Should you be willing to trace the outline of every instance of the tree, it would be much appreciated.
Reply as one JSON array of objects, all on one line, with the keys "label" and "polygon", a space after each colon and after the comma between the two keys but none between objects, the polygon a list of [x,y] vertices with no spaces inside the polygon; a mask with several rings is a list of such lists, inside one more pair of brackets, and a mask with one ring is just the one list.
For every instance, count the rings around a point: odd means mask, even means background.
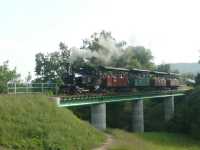
[{"label": "tree", "polygon": [[59,46],[61,51],[60,56],[60,61],[61,67],[64,67],[60,69],[62,69],[62,70],[67,72],[67,73],[71,72],[71,68],[70,57],[71,50],[69,49],[68,48],[63,42],[60,42]]},{"label": "tree", "polygon": [[200,85],[200,73],[198,73],[195,78],[196,85]]},{"label": "tree", "polygon": [[154,69],[155,67],[154,63],[152,62],[153,58],[152,54],[150,50],[145,48],[141,46],[135,46],[137,47],[130,46],[126,48],[122,56],[125,62],[126,66],[126,67],[131,68],[149,69]]},{"label": "tree", "polygon": [[8,68],[10,67],[8,66],[9,62],[7,61],[6,61],[2,63],[4,64],[2,65],[0,65],[0,93],[5,93],[7,90],[7,84],[10,80],[11,81],[15,82],[20,76],[20,75],[16,73],[16,68],[12,70]]},{"label": "tree", "polygon": [[177,73],[178,75],[179,71],[175,69],[176,70],[172,70],[170,64],[162,64],[157,66],[157,71],[164,72],[166,72],[171,73],[169,72]]},{"label": "tree", "polygon": [[68,72],[66,73],[70,72],[70,62],[69,58],[70,54],[70,50],[65,44],[61,42],[59,45],[60,47],[60,51],[57,51],[50,53],[45,54],[41,53],[36,54],[35,58],[36,64],[35,70],[37,77],[37,81],[44,82],[52,81],[53,82],[58,84],[62,84],[62,77],[63,73]]},{"label": "tree", "polygon": [[161,72],[168,72],[169,73],[171,71],[170,64],[162,64],[157,66],[157,70]]}]

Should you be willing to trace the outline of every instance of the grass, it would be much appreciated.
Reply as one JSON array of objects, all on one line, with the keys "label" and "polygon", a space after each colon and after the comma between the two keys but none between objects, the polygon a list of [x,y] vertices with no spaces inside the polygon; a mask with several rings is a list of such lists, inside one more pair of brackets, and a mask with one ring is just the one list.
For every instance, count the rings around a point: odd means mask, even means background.
[{"label": "grass", "polygon": [[110,130],[109,132],[111,133],[116,140],[115,141],[115,142],[109,150],[200,150],[200,143],[197,141],[190,138],[185,135],[168,133],[156,133],[152,132],[141,134],[137,134],[129,133],[124,131],[118,130]]},{"label": "grass", "polygon": [[12,95],[1,95],[0,98],[0,149],[11,150],[9,149],[24,150],[88,150],[99,145],[104,142],[105,138],[104,134],[98,131],[87,123],[80,120],[75,116],[69,110],[62,108],[57,108],[54,103],[49,101],[48,97],[40,95],[20,95],[16,96]]}]

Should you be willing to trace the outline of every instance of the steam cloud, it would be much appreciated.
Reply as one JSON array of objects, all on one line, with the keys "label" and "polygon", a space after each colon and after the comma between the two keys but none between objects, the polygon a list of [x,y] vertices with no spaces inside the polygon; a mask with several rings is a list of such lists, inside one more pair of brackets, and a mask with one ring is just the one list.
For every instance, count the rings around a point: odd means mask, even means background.
[{"label": "steam cloud", "polygon": [[71,57],[70,55],[71,62],[73,62],[78,59],[81,58],[82,58],[86,61],[90,58],[94,57],[97,58],[106,64],[110,64],[113,58],[119,58],[123,53],[123,49],[117,46],[117,44],[115,40],[110,38],[106,39],[104,38],[100,38],[98,42],[98,46],[99,44],[101,48],[97,51],[92,51],[89,49],[81,49],[74,47],[72,48],[71,53]]}]

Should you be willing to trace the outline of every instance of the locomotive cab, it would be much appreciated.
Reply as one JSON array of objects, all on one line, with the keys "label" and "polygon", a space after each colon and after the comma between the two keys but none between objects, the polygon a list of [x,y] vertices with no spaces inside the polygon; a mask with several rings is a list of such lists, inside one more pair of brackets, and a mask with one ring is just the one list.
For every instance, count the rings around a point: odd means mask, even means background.
[{"label": "locomotive cab", "polygon": [[72,73],[64,73],[62,77],[63,82],[64,82],[62,86],[61,84],[60,90],[66,94],[73,94],[75,91],[75,81],[74,74]]},{"label": "locomotive cab", "polygon": [[85,91],[89,91],[87,92],[91,91],[90,92],[95,90],[98,78],[98,74],[96,70],[94,68],[90,67],[81,67],[83,68],[79,68],[78,72],[77,70],[77,75],[75,76],[75,80],[76,86],[80,87],[81,88]]}]

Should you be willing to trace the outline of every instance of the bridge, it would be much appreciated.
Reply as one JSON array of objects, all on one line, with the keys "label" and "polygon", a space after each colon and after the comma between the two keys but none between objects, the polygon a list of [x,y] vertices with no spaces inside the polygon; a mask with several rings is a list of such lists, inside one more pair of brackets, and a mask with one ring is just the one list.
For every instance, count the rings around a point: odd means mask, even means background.
[{"label": "bridge", "polygon": [[76,96],[71,96],[55,97],[56,102],[58,107],[69,107],[84,106],[91,105],[91,124],[98,129],[103,130],[107,129],[106,128],[106,103],[127,102],[132,102],[132,128],[134,132],[144,132],[144,121],[143,104],[143,100],[147,100],[152,99],[161,98],[163,99],[164,107],[164,115],[165,121],[166,121],[170,120],[173,116],[175,107],[174,106],[174,98],[178,96],[184,96],[187,90],[166,90],[164,91],[157,91],[141,92],[137,92],[133,94],[129,94],[123,95],[122,94],[109,96],[104,95]]}]

